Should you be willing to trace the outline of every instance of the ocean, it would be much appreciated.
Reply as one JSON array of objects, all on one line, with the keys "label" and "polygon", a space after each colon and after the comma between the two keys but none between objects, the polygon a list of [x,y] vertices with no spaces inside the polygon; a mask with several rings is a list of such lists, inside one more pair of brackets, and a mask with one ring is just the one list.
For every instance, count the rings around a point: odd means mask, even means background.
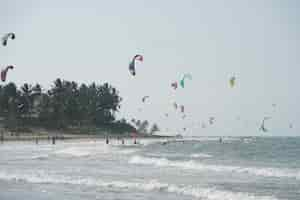
[{"label": "ocean", "polygon": [[300,137],[224,137],[221,144],[218,137],[192,137],[174,140],[160,139],[140,139],[139,144],[134,145],[132,140],[126,140],[123,146],[119,140],[113,140],[108,146],[102,139],[92,140],[73,140],[57,141],[56,146],[46,141],[41,141],[37,144],[31,141],[15,142],[5,142],[0,145],[0,200],[51,200],[55,199],[64,200],[156,200],[186,200],[190,199],[211,200],[300,200]]}]

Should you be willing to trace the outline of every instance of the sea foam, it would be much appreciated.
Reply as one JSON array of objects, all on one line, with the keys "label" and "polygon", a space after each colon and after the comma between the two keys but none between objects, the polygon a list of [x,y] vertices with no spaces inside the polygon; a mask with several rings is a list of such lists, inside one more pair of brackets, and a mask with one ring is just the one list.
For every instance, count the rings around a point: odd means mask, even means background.
[{"label": "sea foam", "polygon": [[190,157],[193,158],[209,158],[214,157],[212,155],[203,153],[193,153],[195,154],[191,154]]},{"label": "sea foam", "polygon": [[217,165],[203,164],[194,160],[184,161],[172,161],[165,158],[154,158],[139,156],[133,156],[129,161],[130,164],[134,164],[149,165],[160,167],[175,167],[183,169],[191,170],[208,171],[222,172],[239,173],[244,173],[253,175],[258,176],[270,177],[283,178],[281,177],[289,178],[293,178],[300,179],[300,169],[291,169],[267,168],[249,167],[235,166]]},{"label": "sea foam", "polygon": [[238,192],[227,191],[223,190],[219,190],[215,188],[205,188],[197,186],[187,185],[178,185],[174,184],[162,183],[156,180],[151,180],[140,182],[132,182],[120,180],[121,181],[105,181],[98,179],[87,177],[70,177],[59,175],[52,174],[48,172],[42,171],[37,171],[17,173],[8,173],[4,171],[0,171],[0,179],[4,180],[20,182],[26,182],[40,184],[65,184],[82,185],[99,187],[110,188],[114,188],[122,190],[136,190],[148,192],[153,191],[158,191],[163,192],[174,193],[179,195],[183,195],[192,196],[200,199],[213,200],[220,200],[218,199],[227,200],[277,200],[277,198],[270,196],[257,196],[253,194]]}]

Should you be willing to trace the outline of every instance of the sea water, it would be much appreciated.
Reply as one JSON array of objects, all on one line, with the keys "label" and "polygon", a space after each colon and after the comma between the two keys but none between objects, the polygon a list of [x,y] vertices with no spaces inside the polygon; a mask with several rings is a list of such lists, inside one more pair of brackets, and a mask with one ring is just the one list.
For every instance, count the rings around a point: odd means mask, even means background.
[{"label": "sea water", "polygon": [[197,138],[186,138],[178,140],[170,139],[145,139],[139,140],[139,144],[135,145],[132,140],[126,140],[123,146],[119,140],[114,140],[108,145],[102,140],[80,140],[58,141],[55,146],[45,141],[38,144],[29,141],[25,142],[5,142],[0,145],[0,200],[46,200],[59,199],[80,200],[84,199],[89,200],[101,199],[112,200],[162,199],[171,200],[199,199],[204,200],[300,200],[300,138],[296,137],[224,137],[221,143],[218,138],[208,137],[210,138],[201,137]]}]

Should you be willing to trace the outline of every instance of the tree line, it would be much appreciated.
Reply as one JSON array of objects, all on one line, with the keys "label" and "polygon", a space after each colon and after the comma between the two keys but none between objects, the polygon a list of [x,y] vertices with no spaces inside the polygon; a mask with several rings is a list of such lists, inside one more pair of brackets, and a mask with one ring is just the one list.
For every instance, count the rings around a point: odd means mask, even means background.
[{"label": "tree line", "polygon": [[74,81],[56,79],[48,90],[43,90],[40,84],[33,85],[26,83],[19,88],[13,83],[9,83],[5,85],[0,85],[0,121],[1,125],[10,130],[21,130],[30,127],[40,127],[56,129],[81,128],[86,127],[98,127],[110,129],[121,132],[126,132],[137,131],[136,126],[131,124],[124,119],[116,120],[116,113],[120,108],[120,103],[123,99],[119,96],[119,92],[114,87],[107,83],[101,85],[94,83],[88,85],[83,83],[79,84]]}]

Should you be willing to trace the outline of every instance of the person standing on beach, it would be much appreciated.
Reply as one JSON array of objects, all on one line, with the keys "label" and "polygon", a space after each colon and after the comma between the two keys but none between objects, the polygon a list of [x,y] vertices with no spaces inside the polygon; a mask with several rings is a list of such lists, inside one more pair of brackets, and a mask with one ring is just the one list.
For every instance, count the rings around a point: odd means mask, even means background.
[{"label": "person standing on beach", "polygon": [[132,136],[134,140],[134,144],[137,144],[137,139],[136,141],[137,133],[135,131],[133,134],[132,132]]},{"label": "person standing on beach", "polygon": [[109,140],[107,134],[106,137],[106,144],[109,144]]}]

